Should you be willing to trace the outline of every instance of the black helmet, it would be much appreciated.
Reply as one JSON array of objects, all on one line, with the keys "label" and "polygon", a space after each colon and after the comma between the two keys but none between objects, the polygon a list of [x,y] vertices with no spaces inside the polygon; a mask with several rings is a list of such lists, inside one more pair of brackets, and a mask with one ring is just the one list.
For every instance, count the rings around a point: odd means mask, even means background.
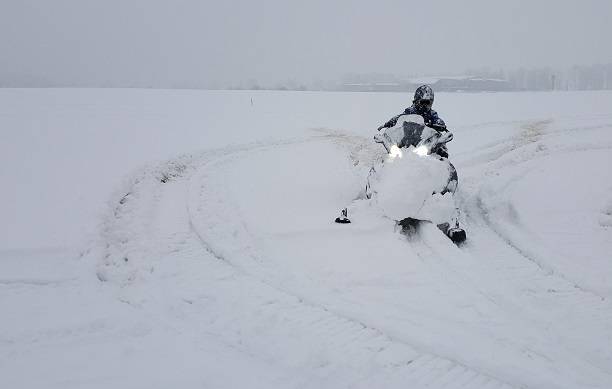
[{"label": "black helmet", "polygon": [[429,108],[433,105],[434,97],[434,93],[432,89],[429,85],[420,85],[416,90],[414,96],[413,103],[417,106],[425,107]]}]

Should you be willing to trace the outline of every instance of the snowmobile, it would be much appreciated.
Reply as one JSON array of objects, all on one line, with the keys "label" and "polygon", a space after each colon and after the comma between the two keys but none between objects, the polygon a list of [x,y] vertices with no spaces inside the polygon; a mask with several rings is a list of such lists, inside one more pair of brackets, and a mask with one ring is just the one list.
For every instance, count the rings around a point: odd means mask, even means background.
[{"label": "snowmobile", "polygon": [[[367,201],[379,208],[384,217],[394,220],[404,234],[411,235],[418,231],[419,225],[423,223],[433,223],[456,244],[462,243],[466,238],[466,233],[459,225],[459,211],[454,198],[458,183],[457,171],[447,158],[439,155],[447,154],[438,150],[445,149],[444,145],[453,139],[453,134],[445,129],[438,129],[425,125],[423,118],[419,115],[403,115],[398,118],[396,125],[385,129],[374,137],[375,142],[382,144],[386,151],[386,156],[379,164],[370,169],[365,187],[358,199]],[[334,222],[339,223],[350,223],[347,207]]]}]

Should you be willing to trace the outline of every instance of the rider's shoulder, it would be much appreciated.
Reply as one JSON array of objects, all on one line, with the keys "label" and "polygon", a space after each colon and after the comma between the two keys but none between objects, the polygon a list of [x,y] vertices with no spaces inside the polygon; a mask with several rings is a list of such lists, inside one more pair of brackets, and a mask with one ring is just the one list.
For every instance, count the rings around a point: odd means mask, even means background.
[{"label": "rider's shoulder", "polygon": [[404,111],[404,114],[408,115],[411,114],[416,114],[417,112],[417,111],[413,104],[412,106],[407,107]]}]

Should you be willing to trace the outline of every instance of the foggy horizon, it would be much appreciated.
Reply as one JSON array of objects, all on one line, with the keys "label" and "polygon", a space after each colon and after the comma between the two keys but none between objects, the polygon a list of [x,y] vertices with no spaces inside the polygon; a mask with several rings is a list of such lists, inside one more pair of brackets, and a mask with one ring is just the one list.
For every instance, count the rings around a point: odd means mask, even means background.
[{"label": "foggy horizon", "polygon": [[268,85],[289,80],[307,83],[337,80],[349,74],[390,74],[398,76],[464,74],[468,69],[569,68],[573,66],[612,63],[612,54],[607,41],[612,34],[612,27],[606,20],[612,13],[612,4],[592,0],[564,5],[553,1],[518,1],[497,3],[481,0],[472,0],[459,3],[448,1],[411,2],[387,1],[373,3],[362,1],[337,1],[332,4],[319,0],[303,3],[272,0],[255,3],[240,1],[217,3],[188,0],[177,3],[137,0],[126,3],[115,0],[104,2],[85,2],[62,0],[46,3],[26,1],[4,1],[0,18],[0,47],[3,57],[0,67],[0,85],[13,85],[28,80],[29,86],[41,84],[80,86],[139,86],[162,87],[188,85],[212,87],[252,81]]}]

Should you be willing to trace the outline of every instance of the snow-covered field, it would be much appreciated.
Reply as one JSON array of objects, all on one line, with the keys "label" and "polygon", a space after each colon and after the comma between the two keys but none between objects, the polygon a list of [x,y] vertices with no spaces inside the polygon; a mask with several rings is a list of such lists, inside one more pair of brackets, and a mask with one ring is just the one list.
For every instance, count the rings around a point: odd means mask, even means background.
[{"label": "snow-covered field", "polygon": [[611,388],[612,376],[612,92],[462,94],[437,94],[435,107],[456,135],[448,149],[459,174],[458,200],[469,241],[457,248],[432,225],[409,239],[395,231],[392,221],[367,217],[345,226],[332,223],[339,209],[354,199],[380,146],[370,142],[376,127],[410,103],[410,94],[108,90],[0,90],[0,280],[0,388],[168,388],[303,387],[314,388]]}]

